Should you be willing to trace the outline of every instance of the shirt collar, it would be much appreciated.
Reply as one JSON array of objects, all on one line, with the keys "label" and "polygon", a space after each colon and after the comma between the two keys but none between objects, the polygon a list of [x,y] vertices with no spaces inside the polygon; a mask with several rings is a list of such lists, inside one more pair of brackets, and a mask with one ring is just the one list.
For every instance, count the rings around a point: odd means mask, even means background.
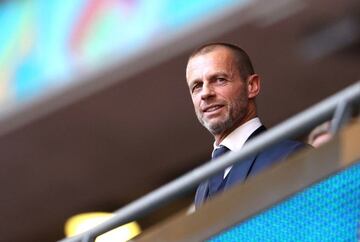
[{"label": "shirt collar", "polygon": [[214,149],[218,148],[221,145],[225,146],[232,151],[239,150],[241,149],[246,141],[253,132],[261,126],[262,126],[262,124],[259,118],[257,117],[256,117],[252,119],[241,125],[228,135],[225,138],[218,146],[217,146],[214,141]]}]

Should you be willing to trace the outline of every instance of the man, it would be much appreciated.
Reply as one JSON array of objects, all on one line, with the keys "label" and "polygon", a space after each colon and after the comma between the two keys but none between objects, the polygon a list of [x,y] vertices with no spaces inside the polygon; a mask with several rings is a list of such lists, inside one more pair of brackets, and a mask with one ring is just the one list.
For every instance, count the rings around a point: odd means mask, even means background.
[{"label": "man", "polygon": [[[261,84],[259,75],[255,74],[252,64],[247,54],[240,48],[234,45],[223,43],[211,43],[203,46],[193,52],[188,61],[186,72],[187,83],[189,87],[196,114],[200,122],[213,136],[215,140],[214,145],[213,158],[218,156],[228,151],[233,151],[241,149],[245,142],[256,135],[266,130],[257,116],[255,100],[260,91]],[[204,182],[198,187],[195,198],[195,206],[198,207],[206,200],[221,191],[237,183],[242,182],[250,176],[255,174],[279,160],[283,160],[296,150],[304,146],[303,144],[295,141],[286,140],[248,159],[241,162]]]}]

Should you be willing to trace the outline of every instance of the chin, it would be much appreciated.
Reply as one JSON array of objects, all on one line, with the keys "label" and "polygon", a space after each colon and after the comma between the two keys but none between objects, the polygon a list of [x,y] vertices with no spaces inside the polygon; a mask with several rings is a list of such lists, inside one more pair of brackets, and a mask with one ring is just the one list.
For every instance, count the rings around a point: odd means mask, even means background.
[{"label": "chin", "polygon": [[209,131],[211,133],[214,135],[220,134],[220,133],[224,132],[225,128],[226,130],[226,126],[225,124],[227,123],[221,122],[217,122],[215,123],[207,123],[205,126]]}]

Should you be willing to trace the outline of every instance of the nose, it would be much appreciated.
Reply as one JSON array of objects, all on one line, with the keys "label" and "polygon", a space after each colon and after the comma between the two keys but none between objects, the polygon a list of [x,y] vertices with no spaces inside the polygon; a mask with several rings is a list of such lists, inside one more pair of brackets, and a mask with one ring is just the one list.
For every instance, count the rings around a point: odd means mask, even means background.
[{"label": "nose", "polygon": [[201,91],[201,99],[207,99],[215,95],[215,93],[212,86],[207,83],[204,83]]}]

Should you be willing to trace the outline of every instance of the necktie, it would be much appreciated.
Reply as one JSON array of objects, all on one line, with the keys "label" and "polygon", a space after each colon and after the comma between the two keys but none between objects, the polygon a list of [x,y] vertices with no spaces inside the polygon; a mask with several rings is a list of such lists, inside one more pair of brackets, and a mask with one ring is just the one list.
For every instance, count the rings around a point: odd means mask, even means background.
[{"label": "necktie", "polygon": [[214,159],[219,157],[229,151],[229,149],[225,146],[221,145],[220,147],[215,149],[213,153],[213,157],[212,158]]},{"label": "necktie", "polygon": [[[221,190],[222,186],[220,186],[224,183],[223,178],[224,172],[222,171],[210,178],[209,185],[209,197],[213,196],[216,193],[220,190]],[[213,159],[217,158],[229,151],[229,149],[228,148],[224,146],[220,146],[220,147],[214,150],[213,155]]]}]

